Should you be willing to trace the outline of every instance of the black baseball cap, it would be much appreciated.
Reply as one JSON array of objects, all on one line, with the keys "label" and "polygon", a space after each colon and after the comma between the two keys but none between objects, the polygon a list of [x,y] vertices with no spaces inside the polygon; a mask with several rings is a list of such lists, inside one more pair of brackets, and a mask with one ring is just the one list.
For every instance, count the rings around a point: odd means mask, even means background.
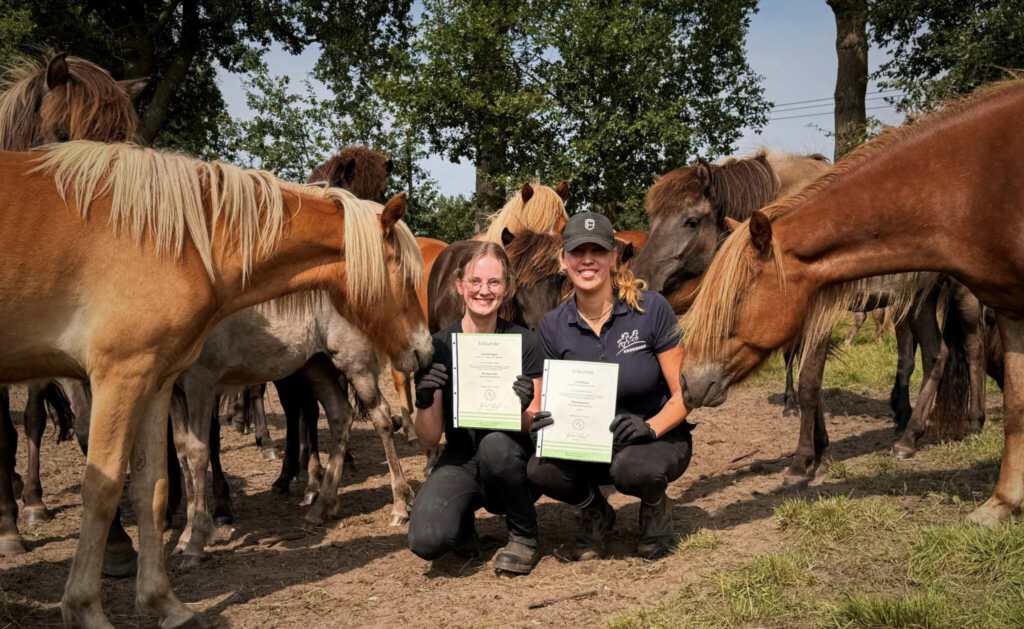
[{"label": "black baseball cap", "polygon": [[600,214],[592,212],[582,212],[572,216],[563,231],[563,247],[565,251],[571,251],[583,244],[593,243],[609,251],[615,250],[614,231],[608,218]]}]

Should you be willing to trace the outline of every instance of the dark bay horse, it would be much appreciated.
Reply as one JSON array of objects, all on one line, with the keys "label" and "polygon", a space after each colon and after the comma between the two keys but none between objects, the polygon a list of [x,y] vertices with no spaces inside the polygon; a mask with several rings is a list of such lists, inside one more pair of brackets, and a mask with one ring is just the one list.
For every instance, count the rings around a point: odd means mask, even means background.
[{"label": "dark bay horse", "polygon": [[856,149],[835,168],[799,194],[757,212],[727,239],[705,276],[697,300],[682,321],[686,351],[681,372],[687,408],[722,404],[731,385],[739,382],[775,350],[802,335],[809,346],[819,343],[866,277],[917,270],[937,271],[951,275],[994,311],[1004,352],[1005,443],[999,477],[991,498],[969,515],[970,521],[993,527],[1019,510],[1024,499],[1024,329],[1024,241],[1016,237],[1024,228],[1024,169],[1019,158],[1024,148],[1019,122],[1024,112],[1024,81],[1015,80],[989,86],[914,123],[886,133]]}]

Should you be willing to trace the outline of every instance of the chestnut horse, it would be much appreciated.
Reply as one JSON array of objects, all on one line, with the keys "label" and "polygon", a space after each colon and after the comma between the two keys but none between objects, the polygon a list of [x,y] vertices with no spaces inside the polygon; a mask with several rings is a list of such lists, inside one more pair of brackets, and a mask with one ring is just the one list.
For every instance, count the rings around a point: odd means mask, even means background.
[{"label": "chestnut horse", "polygon": [[740,381],[776,349],[801,336],[808,347],[819,343],[868,276],[918,270],[950,273],[994,312],[1005,354],[1005,441],[999,478],[990,499],[968,516],[971,521],[990,526],[1006,520],[1020,509],[1024,493],[1024,243],[1017,235],[1024,229],[1024,173],[1019,157],[1024,151],[1024,137],[1018,129],[1024,110],[1024,81],[1016,80],[992,85],[917,122],[886,133],[860,147],[828,173],[800,193],[757,212],[728,238],[707,272],[693,308],[682,318],[686,353],[681,371],[687,408],[723,403],[729,386]]},{"label": "chestnut horse", "polygon": [[162,538],[167,488],[166,465],[166,421],[174,380],[194,360],[211,326],[242,308],[300,291],[329,286],[334,305],[388,354],[399,351],[423,322],[419,308],[399,298],[396,265],[386,237],[400,216],[385,212],[379,216],[346,206],[336,189],[287,184],[262,171],[250,171],[133,146],[78,141],[50,146],[32,153],[0,153],[0,383],[47,377],[89,378],[92,386],[92,428],[82,489],[83,511],[79,542],[62,601],[63,619],[88,627],[111,627],[100,604],[100,573],[107,533],[129,465],[139,533],[138,605],[158,616],[162,627],[177,627],[192,621],[195,615],[173,595],[165,570]]},{"label": "chestnut horse", "polygon": [[[115,81],[106,70],[84,59],[56,53],[45,60],[18,55],[4,69],[0,82],[0,149],[22,151],[42,144],[77,139],[117,142],[134,138],[138,120],[131,101],[146,85],[147,79]],[[39,453],[46,421],[46,406],[57,413],[60,431],[58,441],[69,436],[74,419],[63,391],[53,382],[40,381],[29,384],[23,421],[28,444],[26,479],[20,491],[26,520],[29,524],[51,518],[42,500]],[[14,468],[17,439],[11,418],[6,390],[0,402],[0,422],[4,423],[0,436],[0,555],[25,551],[16,526],[17,515],[16,490],[22,483]],[[130,546],[130,540],[121,527],[118,517],[110,534]],[[180,481],[172,475],[172,504],[176,504],[175,494],[180,495]],[[84,451],[86,441],[80,437],[79,442]],[[81,383],[73,382],[69,386],[81,387]]]}]

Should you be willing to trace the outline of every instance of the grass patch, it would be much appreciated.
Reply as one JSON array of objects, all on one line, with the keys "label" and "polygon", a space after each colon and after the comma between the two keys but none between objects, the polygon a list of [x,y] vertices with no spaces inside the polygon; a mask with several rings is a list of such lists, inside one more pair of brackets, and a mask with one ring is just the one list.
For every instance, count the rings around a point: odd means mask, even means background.
[{"label": "grass patch", "polygon": [[940,443],[930,447],[922,453],[926,460],[951,466],[960,467],[972,467],[982,464],[998,464],[1001,459],[1004,439],[1002,422],[992,421],[987,421],[981,433],[971,435],[960,441],[951,441]]},{"label": "grass patch", "polygon": [[944,629],[948,627],[958,627],[963,625],[954,622],[954,618],[958,615],[956,608],[948,598],[940,594],[928,592],[915,594],[900,598],[886,598],[870,596],[851,596],[839,604],[831,615],[831,621],[827,626],[845,629]]},{"label": "grass patch", "polygon": [[1011,523],[991,530],[966,523],[952,525],[929,527],[922,530],[911,551],[909,577],[920,583],[946,583],[953,579],[979,580],[995,584],[1003,583],[1014,589],[1024,589],[1024,527]]},{"label": "grass patch", "polygon": [[830,480],[844,480],[849,479],[852,475],[850,467],[845,461],[840,461],[830,460],[826,463],[825,472],[825,477]]},{"label": "grass patch", "polygon": [[721,539],[714,532],[704,529],[700,529],[680,539],[675,552],[680,553],[690,551],[713,550],[720,545]]},{"label": "grass patch", "polygon": [[787,554],[760,556],[748,565],[736,571],[723,574],[718,577],[719,590],[724,600],[729,617],[735,621],[741,622],[776,616],[785,611],[790,604],[785,595],[785,588],[789,586],[804,585],[813,582],[813,578],[807,568],[809,562],[805,556]]},{"label": "grass patch", "polygon": [[819,540],[826,540],[837,543],[847,541],[859,533],[883,529],[895,530],[904,516],[903,512],[890,502],[880,498],[853,499],[847,496],[830,496],[814,500],[798,499],[789,499],[777,507],[775,512],[780,528],[798,532],[802,535]]}]

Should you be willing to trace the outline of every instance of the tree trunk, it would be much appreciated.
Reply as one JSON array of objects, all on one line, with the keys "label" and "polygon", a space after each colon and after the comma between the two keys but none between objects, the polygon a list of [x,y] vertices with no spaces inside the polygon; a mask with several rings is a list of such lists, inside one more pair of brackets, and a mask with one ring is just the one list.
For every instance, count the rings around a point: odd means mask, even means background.
[{"label": "tree trunk", "polygon": [[164,124],[171,101],[187,75],[199,46],[198,36],[200,27],[198,9],[196,2],[184,2],[182,30],[176,53],[157,84],[153,97],[146,107],[138,133],[139,141],[144,144],[152,144]]},{"label": "tree trunk", "polygon": [[866,0],[826,0],[834,13],[836,22],[836,48],[838,60],[838,68],[834,99],[835,141],[835,160],[839,159],[865,139],[866,127],[865,100],[868,76],[868,45],[866,37],[867,7]]},{"label": "tree trunk", "polygon": [[474,227],[477,234],[487,227],[489,215],[499,208],[503,199],[502,191],[493,183],[492,176],[495,171],[494,162],[488,157],[481,155],[479,149],[475,169],[475,189],[474,202],[475,208]]}]

